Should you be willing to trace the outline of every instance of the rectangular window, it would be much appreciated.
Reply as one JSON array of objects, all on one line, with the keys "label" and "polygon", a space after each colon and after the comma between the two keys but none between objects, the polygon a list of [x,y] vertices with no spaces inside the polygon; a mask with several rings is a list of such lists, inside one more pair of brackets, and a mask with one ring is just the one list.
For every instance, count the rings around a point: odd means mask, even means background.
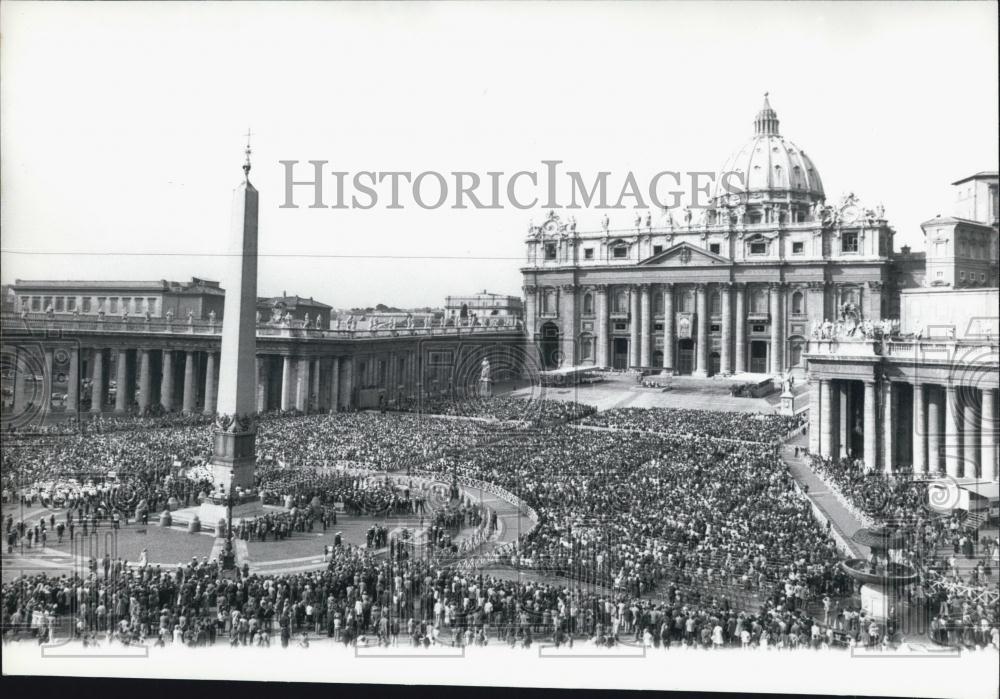
[{"label": "rectangular window", "polygon": [[33,296],[31,300],[31,309],[33,312],[37,312],[41,311],[41,298],[37,296]]},{"label": "rectangular window", "polygon": [[556,244],[550,243],[545,245],[544,251],[545,259],[548,260],[552,260],[556,259]]},{"label": "rectangular window", "polygon": [[65,297],[59,296],[61,297],[55,297],[55,309],[54,307],[55,312],[60,312],[60,313],[65,311]]},{"label": "rectangular window", "polygon": [[626,258],[627,254],[627,248],[624,246],[618,246],[613,249],[613,258],[619,259]]},{"label": "rectangular window", "polygon": [[585,248],[584,251],[584,258],[587,259],[593,259],[594,257],[594,249],[592,248]]},{"label": "rectangular window", "polygon": [[53,300],[51,296],[45,296],[43,300],[43,310],[47,312],[52,305],[52,300]]},{"label": "rectangular window", "polygon": [[792,242],[792,254],[802,254],[804,251],[804,242]]},{"label": "rectangular window", "polygon": [[712,324],[710,327],[710,331],[713,332],[721,332],[721,325],[719,324]]},{"label": "rectangular window", "polygon": [[966,277],[966,275],[965,271],[960,271],[959,276],[959,277],[961,281],[965,281]]},{"label": "rectangular window", "polygon": [[118,314],[118,304],[119,300],[118,297],[109,297],[109,308],[108,313],[113,314]]},{"label": "rectangular window", "polygon": [[654,245],[652,250],[653,254],[653,255],[657,255],[661,253],[663,250],[663,246],[661,245]]},{"label": "rectangular window", "polygon": [[88,296],[83,296],[82,299],[82,306],[81,313],[91,313],[92,298]]},{"label": "rectangular window", "polygon": [[763,333],[767,330],[766,329],[764,325],[753,325],[752,328],[752,332],[757,333]]},{"label": "rectangular window", "polygon": [[710,243],[709,248],[710,252],[714,254],[720,254],[721,248],[720,243]]},{"label": "rectangular window", "polygon": [[761,255],[766,254],[767,245],[763,242],[754,242],[749,245],[750,254],[755,255]]},{"label": "rectangular window", "polygon": [[66,310],[69,312],[74,312],[77,307],[77,299],[74,295],[66,298]]},{"label": "rectangular window", "polygon": [[980,273],[980,280],[981,282],[985,282],[986,281],[986,277],[985,273]]},{"label": "rectangular window", "polygon": [[842,234],[841,245],[841,253],[855,253],[859,252],[859,238],[857,232],[846,232]]},{"label": "rectangular window", "polygon": [[663,323],[657,323],[655,324],[654,325],[654,331],[658,332],[662,332],[664,327]]},{"label": "rectangular window", "polygon": [[624,323],[615,323],[613,328],[617,331],[623,331],[627,329],[626,324]]}]

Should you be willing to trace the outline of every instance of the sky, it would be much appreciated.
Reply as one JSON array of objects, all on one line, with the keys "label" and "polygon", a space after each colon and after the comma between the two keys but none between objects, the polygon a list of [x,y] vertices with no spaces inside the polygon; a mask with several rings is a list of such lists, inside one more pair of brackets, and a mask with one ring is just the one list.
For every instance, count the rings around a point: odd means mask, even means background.
[{"label": "sky", "polygon": [[[749,138],[765,90],[780,119],[782,134],[806,151],[820,172],[829,202],[851,191],[870,207],[882,203],[900,244],[922,249],[920,222],[952,210],[951,182],[976,171],[996,169],[998,160],[997,3],[532,3],[498,4],[42,3],[11,1],[0,4],[0,236],[0,279],[223,279],[232,190],[242,179],[244,133],[252,129],[252,181],[260,192],[259,295],[300,294],[340,307],[441,305],[445,296],[482,290],[519,295],[527,224],[543,220],[546,210],[421,208],[404,192],[401,209],[389,209],[384,185],[373,209],[308,208],[309,193],[296,190],[297,209],[284,208],[284,159],[301,161],[296,177],[310,176],[306,160],[326,160],[330,171],[542,172],[542,160],[557,160],[591,180],[601,170],[620,184],[627,172],[714,171]],[[597,228],[604,211],[572,211],[582,229]],[[634,220],[635,210],[609,212],[613,226]]]}]

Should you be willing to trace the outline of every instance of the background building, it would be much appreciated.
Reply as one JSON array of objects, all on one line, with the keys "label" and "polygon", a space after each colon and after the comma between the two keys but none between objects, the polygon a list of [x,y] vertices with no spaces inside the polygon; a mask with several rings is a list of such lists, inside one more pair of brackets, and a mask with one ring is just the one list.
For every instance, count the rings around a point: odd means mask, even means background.
[{"label": "background building", "polygon": [[62,316],[99,316],[102,312],[107,316],[115,317],[127,312],[128,316],[139,317],[148,313],[151,318],[164,318],[170,313],[176,320],[184,320],[190,315],[196,320],[208,320],[213,310],[217,319],[222,319],[225,293],[218,282],[193,277],[189,283],[163,280],[149,281],[98,281],[16,280],[11,289],[16,296],[16,307],[19,312],[44,313],[50,312]]},{"label": "background building", "polygon": [[485,322],[487,318],[493,317],[512,318],[523,318],[524,306],[521,297],[494,293],[483,290],[482,292],[464,296],[447,296],[445,302],[445,318],[453,320],[463,320],[469,318],[476,318],[481,322]]},{"label": "background building", "polygon": [[331,311],[331,306],[313,299],[313,297],[305,298],[295,295],[289,296],[284,293],[281,297],[259,297],[257,307],[262,322],[275,322],[286,316],[290,320],[304,322],[308,319],[311,327],[326,329],[330,329]]},{"label": "background building", "polygon": [[780,134],[778,117],[766,98],[754,121],[754,133],[727,161],[721,172],[734,174],[725,188],[720,178],[707,210],[698,219],[686,208],[678,222],[672,213],[639,215],[628,228],[612,228],[606,217],[599,229],[578,230],[575,220],[562,221],[553,211],[540,226],[531,226],[526,242],[526,265],[523,269],[527,329],[546,367],[581,365],[638,368],[703,376],[732,373],[776,374],[804,365],[803,350],[812,323],[847,314],[854,318],[879,320],[890,311],[895,276],[892,267],[893,234],[880,207],[864,207],[852,193],[830,207],[818,170],[805,151]]}]

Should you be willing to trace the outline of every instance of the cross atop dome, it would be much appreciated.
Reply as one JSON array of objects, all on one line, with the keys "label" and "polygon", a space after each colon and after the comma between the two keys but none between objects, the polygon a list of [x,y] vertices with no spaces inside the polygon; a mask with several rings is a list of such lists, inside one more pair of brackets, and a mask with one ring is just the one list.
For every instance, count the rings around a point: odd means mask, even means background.
[{"label": "cross atop dome", "polygon": [[771,106],[768,99],[769,93],[765,91],[763,105],[761,109],[757,114],[754,122],[755,130],[755,135],[779,135],[779,121],[776,113]]}]

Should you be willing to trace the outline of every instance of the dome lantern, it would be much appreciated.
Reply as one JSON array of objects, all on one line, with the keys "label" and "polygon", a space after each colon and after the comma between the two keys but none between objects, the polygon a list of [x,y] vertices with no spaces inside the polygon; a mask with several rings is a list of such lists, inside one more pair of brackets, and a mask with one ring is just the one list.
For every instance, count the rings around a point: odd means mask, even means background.
[{"label": "dome lantern", "polygon": [[769,93],[765,92],[763,105],[761,109],[757,114],[754,122],[755,128],[755,135],[768,135],[779,136],[779,121],[776,113],[770,105],[768,97]]}]

